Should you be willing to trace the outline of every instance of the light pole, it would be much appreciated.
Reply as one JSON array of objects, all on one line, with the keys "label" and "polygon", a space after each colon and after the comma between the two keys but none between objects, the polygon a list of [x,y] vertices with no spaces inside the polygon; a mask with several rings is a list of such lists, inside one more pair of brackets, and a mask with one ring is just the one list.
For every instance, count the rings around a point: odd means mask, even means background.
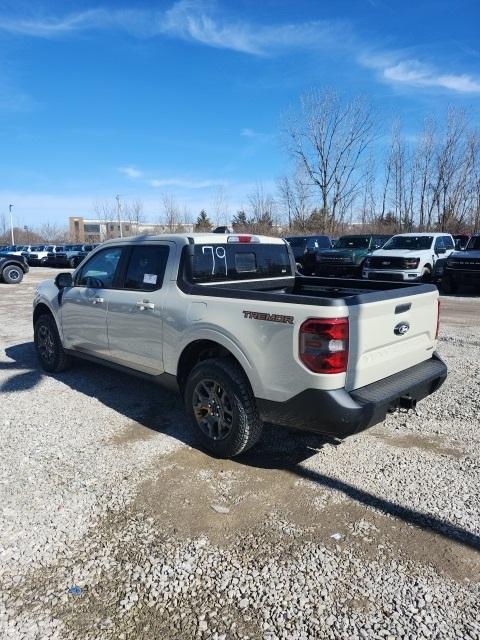
[{"label": "light pole", "polygon": [[10,216],[11,234],[11,238],[12,246],[16,245],[15,244],[14,237],[13,220],[13,216],[12,212],[13,204],[10,204],[9,207]]},{"label": "light pole", "polygon": [[120,237],[123,238],[123,231],[121,215],[120,195],[118,193],[115,198],[117,202],[117,210],[119,226],[120,233]]},{"label": "light pole", "polygon": [[30,232],[29,227],[25,225],[24,228],[27,234],[27,244],[30,245]]}]

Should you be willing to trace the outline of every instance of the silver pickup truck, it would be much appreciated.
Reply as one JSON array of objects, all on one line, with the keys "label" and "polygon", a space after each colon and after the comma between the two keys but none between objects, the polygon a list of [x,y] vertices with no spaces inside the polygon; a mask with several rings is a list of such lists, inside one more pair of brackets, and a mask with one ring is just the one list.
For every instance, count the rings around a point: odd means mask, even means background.
[{"label": "silver pickup truck", "polygon": [[439,315],[438,292],[433,285],[305,277],[296,273],[294,256],[285,240],[249,235],[189,234],[109,240],[91,253],[74,273],[60,273],[54,281],[41,282],[35,294],[33,316],[34,338],[39,360],[45,370],[58,373],[68,365],[74,355],[151,378],[178,390],[184,399],[187,412],[202,444],[217,456],[232,457],[248,449],[259,439],[264,421],[344,438],[382,421],[389,410],[414,408],[415,403],[438,389],[447,376],[446,366],[435,352]]}]

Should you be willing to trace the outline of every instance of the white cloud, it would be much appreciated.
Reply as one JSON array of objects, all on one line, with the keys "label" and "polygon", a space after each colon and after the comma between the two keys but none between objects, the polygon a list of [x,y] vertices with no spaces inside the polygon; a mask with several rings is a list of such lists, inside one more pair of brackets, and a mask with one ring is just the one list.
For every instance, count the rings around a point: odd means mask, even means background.
[{"label": "white cloud", "polygon": [[132,166],[127,166],[125,167],[119,167],[118,170],[120,173],[130,178],[134,179],[139,178],[143,176],[143,172],[139,170]]},{"label": "white cloud", "polygon": [[389,52],[372,55],[360,56],[358,61],[364,66],[378,70],[380,79],[391,84],[396,84],[419,88],[440,88],[462,93],[480,93],[480,79],[467,74],[459,74],[443,73],[436,68],[415,58],[405,58],[399,53]]},{"label": "white cloud", "polygon": [[149,185],[155,188],[168,187],[175,187],[181,189],[204,189],[224,185],[224,181],[220,180],[196,180],[172,177],[174,178],[152,179],[148,181]]},{"label": "white cloud", "polygon": [[[466,73],[446,72],[403,52],[383,51],[372,52],[361,39],[352,32],[348,22],[337,20],[315,20],[298,23],[276,24],[255,24],[241,20],[233,20],[221,13],[214,3],[197,0],[180,0],[165,10],[156,10],[135,8],[127,9],[98,8],[69,14],[62,17],[0,17],[0,30],[19,35],[47,38],[64,37],[77,32],[92,30],[121,30],[139,38],[172,37],[212,47],[226,49],[256,56],[271,55],[293,50],[334,52],[355,61],[362,66],[376,71],[380,80],[393,84],[421,88],[438,88],[461,93],[480,93],[480,78]],[[374,3],[379,0],[369,0]]]},{"label": "white cloud", "polygon": [[180,0],[165,11],[139,9],[113,10],[100,8],[71,14],[61,17],[30,18],[0,17],[0,29],[14,34],[45,38],[53,38],[81,31],[107,29],[121,29],[139,37],[171,36],[217,48],[222,48],[255,55],[263,55],[284,49],[295,48],[308,49],[325,47],[339,41],[340,36],[347,38],[348,25],[343,22],[322,20],[293,24],[265,25],[256,25],[243,21],[230,21],[212,12],[212,6],[198,1]]}]

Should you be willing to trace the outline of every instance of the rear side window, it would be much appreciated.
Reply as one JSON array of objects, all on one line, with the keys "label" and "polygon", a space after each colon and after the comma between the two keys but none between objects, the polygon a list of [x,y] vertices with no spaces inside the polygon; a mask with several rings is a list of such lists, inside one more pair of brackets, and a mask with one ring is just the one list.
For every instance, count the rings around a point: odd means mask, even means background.
[{"label": "rear side window", "polygon": [[112,247],[96,253],[85,265],[79,274],[76,280],[76,286],[107,289],[112,288],[119,261],[121,256],[122,249],[118,247]]},{"label": "rear side window", "polygon": [[249,244],[236,244],[195,245],[192,263],[192,280],[198,283],[220,281],[283,277],[292,276],[292,272],[289,255],[286,245]]},{"label": "rear side window", "polygon": [[128,265],[124,284],[124,288],[128,289],[146,291],[152,291],[160,289],[163,283],[169,252],[169,247],[166,245],[140,245],[134,247],[131,253]]}]

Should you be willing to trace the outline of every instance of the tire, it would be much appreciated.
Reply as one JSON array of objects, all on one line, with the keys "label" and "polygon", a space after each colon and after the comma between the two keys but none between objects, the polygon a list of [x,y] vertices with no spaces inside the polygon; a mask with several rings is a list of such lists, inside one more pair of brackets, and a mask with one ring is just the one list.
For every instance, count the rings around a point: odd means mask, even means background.
[{"label": "tire", "polygon": [[47,266],[47,260],[49,260],[45,257],[40,260],[40,266]]},{"label": "tire", "polygon": [[43,369],[48,372],[53,373],[57,373],[66,369],[70,363],[70,358],[65,352],[62,345],[56,324],[52,316],[48,314],[44,314],[39,317],[35,323],[34,328],[34,342],[38,358]]},{"label": "tire", "polygon": [[184,395],[185,404],[197,437],[205,448],[219,458],[232,458],[250,449],[260,438],[263,428],[249,381],[239,365],[226,359],[209,359],[200,362],[193,368],[187,380]]},{"label": "tire", "polygon": [[441,290],[446,294],[455,294],[458,290],[458,284],[448,275],[447,275],[442,278],[441,285]]},{"label": "tire", "polygon": [[3,279],[6,284],[16,284],[20,283],[23,279],[24,273],[20,266],[12,265],[7,265],[3,270],[2,275]]}]

